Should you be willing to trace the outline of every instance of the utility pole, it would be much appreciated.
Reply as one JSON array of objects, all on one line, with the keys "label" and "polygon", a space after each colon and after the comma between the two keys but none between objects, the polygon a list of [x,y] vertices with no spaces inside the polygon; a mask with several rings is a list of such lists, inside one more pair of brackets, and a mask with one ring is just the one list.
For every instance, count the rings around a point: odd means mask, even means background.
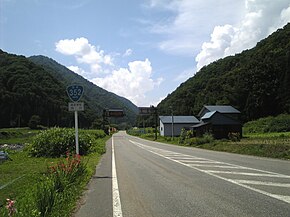
[{"label": "utility pole", "polygon": [[172,139],[173,141],[174,133],[174,119],[173,112],[173,108],[174,107],[170,106],[171,112],[172,126],[171,124],[172,135]]},{"label": "utility pole", "polygon": [[153,113],[155,116],[155,140],[157,140],[157,130],[158,120],[158,116],[157,107],[151,106],[152,111],[153,109]]}]

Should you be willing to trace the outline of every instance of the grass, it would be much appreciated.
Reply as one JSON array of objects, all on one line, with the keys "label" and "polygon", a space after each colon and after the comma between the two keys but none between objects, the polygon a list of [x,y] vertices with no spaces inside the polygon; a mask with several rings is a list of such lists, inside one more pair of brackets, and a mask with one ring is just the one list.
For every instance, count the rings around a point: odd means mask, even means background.
[{"label": "grass", "polygon": [[0,144],[24,144],[30,142],[32,137],[40,132],[40,130],[32,130],[28,128],[8,128],[4,129],[0,129]]},{"label": "grass", "polygon": [[[27,150],[24,148],[23,150],[13,151],[8,149],[9,156],[12,160],[0,164],[0,217],[1,215],[1,209],[5,209],[6,199],[9,198],[18,201],[28,200],[31,195],[27,194],[31,189],[35,189],[36,185],[39,185],[44,173],[46,173],[48,168],[51,164],[51,162],[58,162],[61,158],[42,158],[30,157]],[[87,162],[87,168],[88,172],[86,176],[82,178],[80,186],[71,190],[73,192],[69,192],[73,199],[68,201],[66,199],[65,210],[58,212],[63,214],[60,216],[69,216],[76,204],[76,201],[81,194],[86,185],[95,171],[95,167],[99,161],[101,155],[95,151],[89,155],[84,157],[84,161]],[[32,131],[28,128],[23,129],[0,129],[0,144],[22,144],[31,141],[33,136],[37,134],[40,131]],[[97,139],[97,144],[104,146],[109,137],[108,136],[103,138]],[[59,209],[62,209],[60,205]]]}]

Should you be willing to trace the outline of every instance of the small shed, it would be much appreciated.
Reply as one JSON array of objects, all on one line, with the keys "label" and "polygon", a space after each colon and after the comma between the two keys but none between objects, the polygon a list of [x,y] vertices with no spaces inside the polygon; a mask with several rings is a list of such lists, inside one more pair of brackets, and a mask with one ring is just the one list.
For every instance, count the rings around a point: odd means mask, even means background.
[{"label": "small shed", "polygon": [[200,118],[200,123],[196,125],[192,126],[193,129],[196,134],[196,136],[201,136],[206,133],[210,133],[217,139],[228,138],[229,133],[239,133],[241,137],[242,135],[242,125],[240,121],[239,120],[240,111],[239,111],[231,106],[204,106],[202,110],[201,110],[199,114]]},{"label": "small shed", "polygon": [[183,129],[190,129],[190,127],[199,123],[199,121],[196,117],[192,116],[159,116],[160,122],[160,135],[163,136],[172,136],[172,132],[173,134],[173,136],[180,136],[182,128]]}]

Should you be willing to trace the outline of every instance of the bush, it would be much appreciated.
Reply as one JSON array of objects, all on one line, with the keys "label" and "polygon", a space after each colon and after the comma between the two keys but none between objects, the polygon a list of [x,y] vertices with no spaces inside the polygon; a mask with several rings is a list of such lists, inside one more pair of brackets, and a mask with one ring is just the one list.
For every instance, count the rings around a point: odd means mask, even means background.
[{"label": "bush", "polygon": [[179,144],[184,144],[186,137],[187,132],[186,131],[183,127],[180,134],[179,141],[178,140]]},{"label": "bush", "polygon": [[30,129],[38,129],[38,125],[40,124],[40,120],[41,120],[39,116],[38,115],[35,115],[31,116],[31,117],[29,121],[28,126]]},{"label": "bush", "polygon": [[275,117],[269,116],[271,117],[262,118],[255,121],[251,121],[244,124],[244,132],[247,133],[257,133],[276,132],[286,132],[290,131],[290,115],[288,114],[282,114]]},{"label": "bush", "polygon": [[197,137],[195,141],[197,145],[200,145],[213,142],[214,140],[214,139],[213,135],[209,133],[205,133],[202,137]]},{"label": "bush", "polygon": [[240,133],[237,132],[237,133],[232,132],[228,134],[228,137],[231,141],[236,142],[240,141],[241,138],[240,139],[241,135],[240,137]]},{"label": "bush", "polygon": [[[56,157],[65,156],[67,151],[74,153],[75,151],[75,133],[74,129],[58,128],[53,128],[42,132],[36,136],[34,138],[29,148],[29,151],[32,156],[41,157]],[[92,152],[97,150],[101,155],[104,151],[104,147],[97,147],[98,145],[97,138],[101,138],[105,137],[105,132],[98,130],[81,131],[79,133],[79,150],[81,155],[85,155]]]}]

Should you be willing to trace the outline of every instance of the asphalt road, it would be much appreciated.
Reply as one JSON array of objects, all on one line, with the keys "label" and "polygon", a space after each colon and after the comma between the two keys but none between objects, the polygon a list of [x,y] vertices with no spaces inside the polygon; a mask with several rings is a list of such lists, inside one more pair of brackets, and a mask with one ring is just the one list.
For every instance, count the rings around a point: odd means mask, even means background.
[{"label": "asphalt road", "polygon": [[[124,132],[119,132],[107,143],[107,152],[102,159],[90,184],[82,205],[75,216],[80,217],[108,216],[141,217],[199,217],[227,217],[250,217],[274,217],[290,217],[290,162],[278,160],[218,152],[168,145],[152,142],[129,136]],[[112,146],[114,151],[112,156]],[[116,169],[116,174],[112,173]]]}]

